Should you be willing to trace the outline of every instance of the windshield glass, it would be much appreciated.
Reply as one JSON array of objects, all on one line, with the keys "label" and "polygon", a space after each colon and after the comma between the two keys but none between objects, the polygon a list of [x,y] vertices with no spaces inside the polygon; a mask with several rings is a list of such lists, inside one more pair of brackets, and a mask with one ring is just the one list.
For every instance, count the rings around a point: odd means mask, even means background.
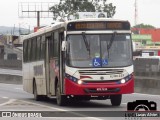
[{"label": "windshield glass", "polygon": [[116,33],[112,34],[103,34],[91,35],[87,34],[77,35],[68,35],[67,38],[68,43],[67,52],[67,64],[68,66],[77,67],[106,67],[104,68],[111,67],[121,67],[128,66],[132,64],[132,55],[131,38],[130,34],[121,34]]}]

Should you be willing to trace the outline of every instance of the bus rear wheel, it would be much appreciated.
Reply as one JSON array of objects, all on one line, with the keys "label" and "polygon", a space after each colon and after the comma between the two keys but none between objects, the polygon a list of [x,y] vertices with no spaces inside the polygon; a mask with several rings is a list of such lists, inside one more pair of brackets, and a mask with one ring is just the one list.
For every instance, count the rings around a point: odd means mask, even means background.
[{"label": "bus rear wheel", "polygon": [[37,94],[37,86],[35,82],[34,83],[33,89],[34,91],[33,90],[34,95],[34,99],[37,101],[38,101],[42,100],[42,96]]},{"label": "bus rear wheel", "polygon": [[122,98],[122,97],[121,93],[120,95],[111,95],[110,98],[112,106],[120,106]]},{"label": "bus rear wheel", "polygon": [[63,106],[66,105],[67,99],[68,98],[64,95],[61,95],[60,86],[58,82],[56,89],[56,97],[57,103],[59,106]]}]

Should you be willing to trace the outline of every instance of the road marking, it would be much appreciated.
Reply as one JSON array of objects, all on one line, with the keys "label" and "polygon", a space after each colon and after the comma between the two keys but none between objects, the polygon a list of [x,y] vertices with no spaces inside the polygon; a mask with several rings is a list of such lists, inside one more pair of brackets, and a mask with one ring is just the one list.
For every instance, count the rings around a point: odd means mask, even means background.
[{"label": "road marking", "polygon": [[127,105],[127,103],[126,103],[122,103],[120,104]]},{"label": "road marking", "polygon": [[19,84],[14,84],[4,83],[0,83],[0,85],[6,85],[10,86],[8,85],[13,86],[23,86]]},{"label": "road marking", "polygon": [[18,90],[22,90],[22,88],[14,88]]},{"label": "road marking", "polygon": [[33,104],[39,106],[48,108],[53,110],[64,111],[68,111],[69,113],[83,117],[90,118],[96,120],[104,120],[99,118],[87,116],[79,113],[76,113],[76,111],[74,112],[72,112],[68,110],[62,109],[55,107],[51,107],[49,106],[36,103],[26,101],[22,100],[18,100],[24,102],[25,102],[29,104]]},{"label": "road marking", "polygon": [[3,97],[1,98],[8,99],[8,97],[7,97]]},{"label": "road marking", "polygon": [[53,110],[64,111],[68,111],[63,109],[52,107],[48,106],[36,103],[26,101],[22,100],[18,100],[29,104],[33,104],[39,106],[48,108]]},{"label": "road marking", "polygon": [[138,95],[146,95],[151,96],[160,97],[160,95],[156,95],[148,94],[137,93],[133,93],[133,94]]},{"label": "road marking", "polygon": [[13,85],[13,84],[1,83],[0,84],[1,85]]},{"label": "road marking", "polygon": [[3,106],[11,103],[15,101],[15,99],[10,99],[10,100],[4,103],[0,104],[0,106]]}]

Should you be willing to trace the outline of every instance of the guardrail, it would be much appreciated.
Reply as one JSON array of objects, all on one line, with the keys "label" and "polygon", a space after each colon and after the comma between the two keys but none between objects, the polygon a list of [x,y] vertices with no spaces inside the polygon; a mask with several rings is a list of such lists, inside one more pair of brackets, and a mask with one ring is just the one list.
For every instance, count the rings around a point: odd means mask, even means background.
[{"label": "guardrail", "polygon": [[151,94],[155,94],[160,95],[160,78],[158,77],[144,77],[136,76],[135,79],[135,92],[140,93]]},{"label": "guardrail", "polygon": [[18,70],[6,69],[0,69],[0,81],[1,83],[16,84],[22,84],[22,70]]},{"label": "guardrail", "polygon": [[135,70],[134,68],[135,73],[160,73],[160,62],[159,58],[136,58],[136,60],[134,62]]},{"label": "guardrail", "polygon": [[22,70],[22,61],[20,60],[0,60],[0,68],[9,69],[17,69]]},{"label": "guardrail", "polygon": [[1,74],[0,75],[0,83],[13,84],[22,84],[22,76],[13,75]]},{"label": "guardrail", "polygon": [[0,74],[5,75],[11,75],[18,76],[22,76],[22,70],[18,70],[4,69],[0,69]]}]

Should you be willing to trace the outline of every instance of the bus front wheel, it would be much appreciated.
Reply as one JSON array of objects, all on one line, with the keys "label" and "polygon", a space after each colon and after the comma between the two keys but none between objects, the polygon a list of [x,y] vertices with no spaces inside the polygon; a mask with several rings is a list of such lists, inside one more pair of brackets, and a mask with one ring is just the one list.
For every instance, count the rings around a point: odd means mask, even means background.
[{"label": "bus front wheel", "polygon": [[120,106],[122,98],[122,95],[111,95],[110,98],[112,106]]},{"label": "bus front wheel", "polygon": [[59,81],[56,88],[56,96],[57,104],[61,106],[66,105],[67,99],[68,98],[64,95],[61,95],[60,86]]}]

